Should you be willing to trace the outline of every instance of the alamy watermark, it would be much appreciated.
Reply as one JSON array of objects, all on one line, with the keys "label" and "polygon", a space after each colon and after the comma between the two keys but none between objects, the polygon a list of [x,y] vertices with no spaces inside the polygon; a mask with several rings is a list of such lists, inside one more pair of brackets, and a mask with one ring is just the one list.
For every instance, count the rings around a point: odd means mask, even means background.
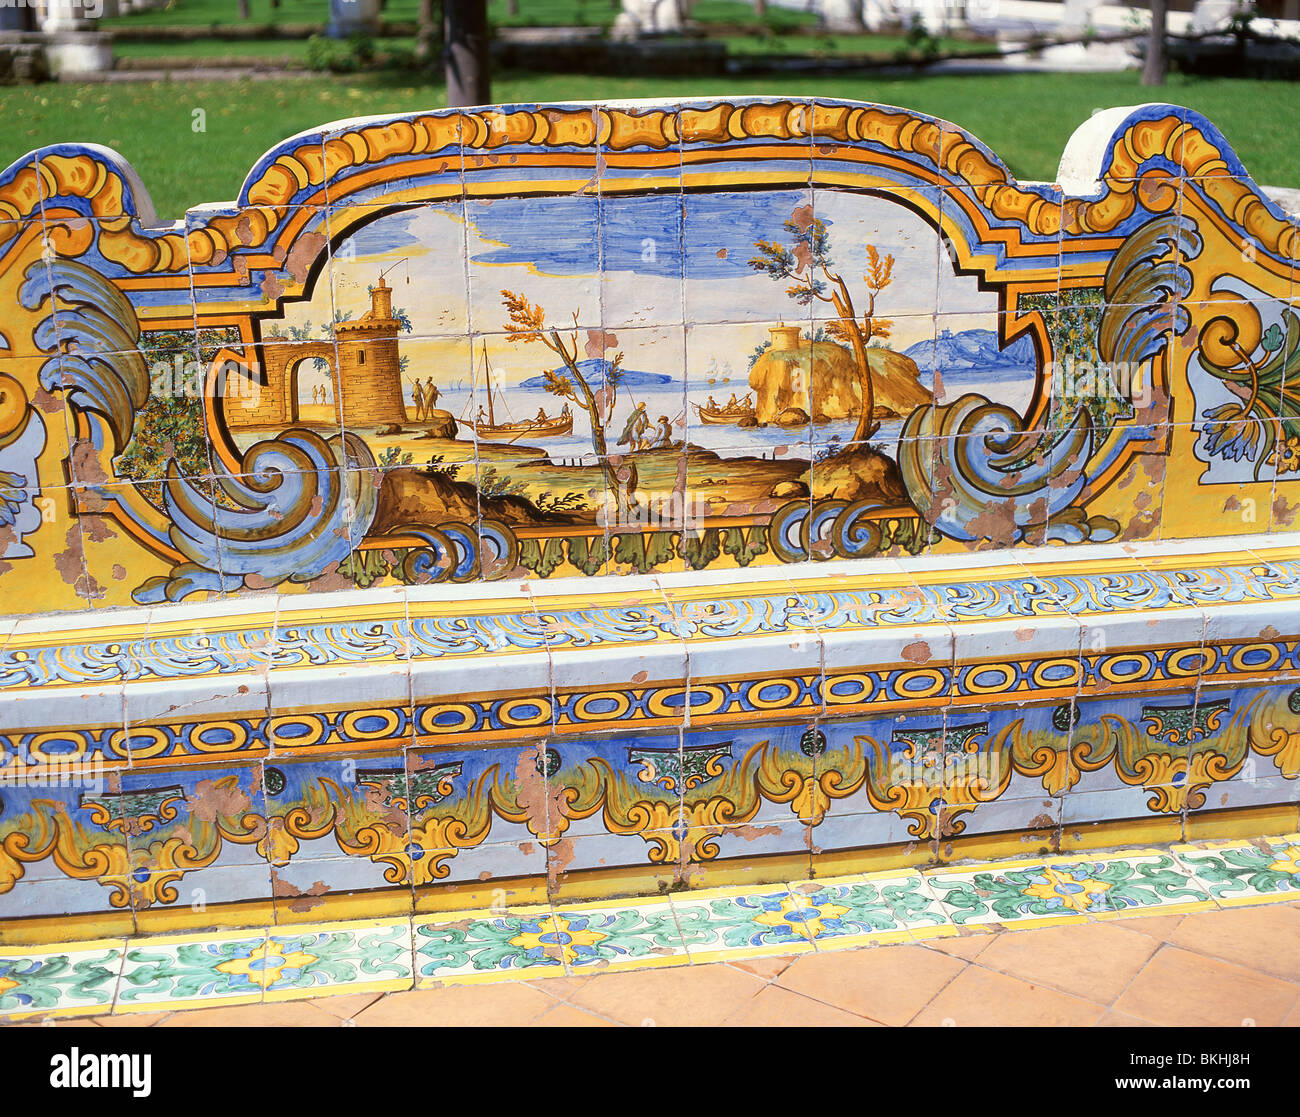
[{"label": "alamy watermark", "polygon": [[154,363],[150,370],[150,395],[157,399],[202,398],[206,395],[238,399],[245,408],[255,408],[260,401],[261,389],[256,365],[246,367],[228,359],[214,370],[196,360],[187,360],[179,353],[171,361],[161,360]]},{"label": "alamy watermark", "polygon": [[596,516],[597,523],[603,526],[622,528],[641,528],[649,530],[697,530],[703,528],[713,509],[709,500],[689,490],[683,491],[676,490],[649,492],[634,490],[620,494],[607,493],[603,506],[598,506]]},{"label": "alamy watermark", "polygon": [[48,0],[0,0],[0,8],[14,9],[23,8],[43,8],[51,15],[60,14],[76,19],[97,20],[105,14],[103,0],[56,0],[52,3]]},{"label": "alamy watermark", "polygon": [[53,758],[34,764],[25,764],[19,761],[0,767],[0,790],[7,788],[33,788],[46,789],[63,787],[76,788],[97,793],[104,791],[105,782],[102,758],[97,755],[90,758]]},{"label": "alamy watermark", "polygon": [[1064,398],[1070,400],[1102,399],[1123,400],[1137,407],[1146,407],[1152,403],[1151,382],[1144,365],[1138,362],[1100,362],[1080,361],[1068,356],[1063,362],[1052,361],[1048,367],[1051,382],[1059,385]]}]

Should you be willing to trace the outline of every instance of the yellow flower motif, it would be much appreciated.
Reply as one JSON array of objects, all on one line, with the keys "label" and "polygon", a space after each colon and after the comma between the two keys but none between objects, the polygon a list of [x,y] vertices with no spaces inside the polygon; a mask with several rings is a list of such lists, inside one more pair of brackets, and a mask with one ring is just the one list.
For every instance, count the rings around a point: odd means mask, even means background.
[{"label": "yellow flower motif", "polygon": [[1271,459],[1280,473],[1296,472],[1300,467],[1300,437],[1293,436],[1286,439],[1284,443],[1277,444],[1272,454]]},{"label": "yellow flower motif", "polygon": [[809,940],[815,939],[825,931],[823,921],[837,919],[847,912],[848,908],[828,902],[817,904],[810,901],[801,902],[789,895],[781,899],[778,907],[769,909],[754,917],[754,922],[777,928],[786,933]]},{"label": "yellow flower motif", "polygon": [[0,974],[0,997],[9,990],[17,987],[19,983]]},{"label": "yellow flower motif", "polygon": [[1094,880],[1077,871],[1074,874],[1047,867],[1042,873],[1045,878],[1023,889],[1022,894],[1048,901],[1048,908],[1067,907],[1082,914],[1092,907],[1092,897],[1103,894],[1112,887],[1111,883]]},{"label": "yellow flower motif", "polygon": [[285,954],[282,945],[268,941],[264,951],[260,949],[253,950],[248,956],[229,959],[216,965],[215,969],[226,974],[245,977],[251,983],[265,989],[279,979],[284,970],[301,970],[317,960],[316,956],[300,951]]},{"label": "yellow flower motif", "polygon": [[1287,873],[1295,876],[1300,874],[1300,845],[1291,845],[1279,857],[1279,858],[1268,866],[1269,870],[1277,872]]},{"label": "yellow flower motif", "polygon": [[537,920],[526,920],[521,923],[520,933],[510,940],[511,945],[517,946],[535,958],[545,957],[566,963],[573,963],[583,956],[591,956],[593,947],[609,936],[588,927],[588,920],[581,918],[570,919],[561,914]]}]

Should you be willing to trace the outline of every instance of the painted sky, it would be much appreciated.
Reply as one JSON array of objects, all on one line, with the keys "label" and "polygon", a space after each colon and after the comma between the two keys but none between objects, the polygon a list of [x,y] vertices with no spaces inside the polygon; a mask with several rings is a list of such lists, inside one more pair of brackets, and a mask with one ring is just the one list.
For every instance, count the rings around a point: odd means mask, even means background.
[{"label": "painted sky", "polygon": [[[969,277],[956,277],[934,231],[918,214],[887,199],[835,191],[759,190],[733,193],[619,197],[510,198],[428,206],[384,216],[364,226],[335,247],[332,283],[318,283],[310,301],[286,307],[286,325],[311,325],[315,337],[336,313],[358,318],[370,306],[366,288],[386,269],[396,305],[407,313],[415,330],[402,338],[411,373],[460,380],[479,360],[480,340],[469,354],[468,335],[484,335],[500,384],[517,384],[536,376],[551,356],[540,347],[506,344],[501,289],[517,290],[546,309],[548,322],[570,324],[577,311],[581,331],[609,329],[627,353],[627,367],[686,380],[694,388],[707,370],[730,366],[743,380],[749,356],[778,323],[801,323],[814,330],[833,311],[817,303],[806,309],[785,293],[788,285],[750,267],[757,239],[791,241],[783,226],[798,207],[811,205],[829,230],[831,263],[854,291],[859,313],[866,309],[862,278],[869,268],[867,245],[894,257],[893,283],[880,295],[877,313],[894,321],[889,344],[899,351],[932,342],[938,329],[996,328],[996,300]],[[946,312],[936,327],[935,305]]]}]

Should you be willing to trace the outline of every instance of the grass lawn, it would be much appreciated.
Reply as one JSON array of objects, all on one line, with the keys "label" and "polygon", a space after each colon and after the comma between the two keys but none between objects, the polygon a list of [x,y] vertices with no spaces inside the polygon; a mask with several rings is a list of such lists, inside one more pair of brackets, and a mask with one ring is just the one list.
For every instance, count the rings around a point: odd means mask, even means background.
[{"label": "grass lawn", "polygon": [[[1257,182],[1300,187],[1300,159],[1286,122],[1300,118],[1300,83],[1173,77],[1162,91],[1141,88],[1136,74],[937,76],[880,80],[850,77],[759,79],[695,78],[622,78],[504,73],[496,76],[492,94],[499,103],[754,94],[838,97],[903,106],[948,119],[974,133],[1002,157],[1017,177],[1028,180],[1054,180],[1061,151],[1070,134],[1097,109],[1162,99],[1199,110],[1220,126]],[[179,218],[188,206],[234,198],[249,168],[263,152],[294,132],[346,117],[442,107],[445,93],[440,85],[415,86],[407,79],[367,75],[224,83],[53,84],[0,88],[0,167],[39,146],[66,140],[104,143],[124,154],[144,180],[162,217]],[[192,109],[206,109],[207,132],[191,131]]]},{"label": "grass lawn", "polygon": [[[509,15],[507,0],[488,0],[489,21],[502,26],[609,26],[622,8],[618,0],[518,0],[519,15]],[[235,0],[174,0],[168,8],[135,12],[101,21],[104,28],[140,26],[207,26],[239,23]],[[329,17],[329,0],[280,0],[279,7],[273,7],[270,0],[250,0],[250,24],[327,24]],[[699,0],[691,15],[696,22],[747,25],[756,23],[752,4],[734,0]],[[778,30],[800,26],[815,27],[818,18],[812,13],[773,8],[769,12],[768,25]],[[388,21],[417,20],[419,0],[387,0],[380,15]]]}]

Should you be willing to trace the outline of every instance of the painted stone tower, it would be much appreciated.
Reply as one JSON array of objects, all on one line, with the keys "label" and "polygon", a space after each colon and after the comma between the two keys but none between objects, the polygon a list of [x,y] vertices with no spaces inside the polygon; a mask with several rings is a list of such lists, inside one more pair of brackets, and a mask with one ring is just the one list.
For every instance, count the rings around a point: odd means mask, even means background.
[{"label": "painted stone tower", "polygon": [[338,361],[337,382],[343,403],[345,424],[358,427],[405,423],[407,418],[402,396],[398,339],[400,324],[392,315],[392,290],[382,278],[370,289],[372,308],[357,320],[338,323],[335,328]]}]

